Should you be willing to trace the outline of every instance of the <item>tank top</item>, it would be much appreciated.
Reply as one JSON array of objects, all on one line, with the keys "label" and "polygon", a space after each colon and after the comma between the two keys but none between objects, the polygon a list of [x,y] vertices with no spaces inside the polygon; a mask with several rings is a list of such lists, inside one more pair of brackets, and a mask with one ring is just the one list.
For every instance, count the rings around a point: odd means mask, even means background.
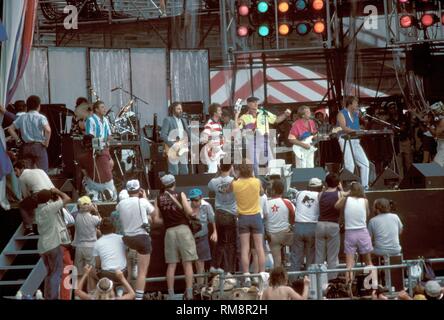
[{"label": "tank top", "polygon": [[319,202],[320,212],[319,221],[332,222],[337,223],[339,222],[340,210],[338,210],[334,207],[339,198],[338,193],[340,193],[336,190],[337,191],[329,192],[323,192],[321,195]]},{"label": "tank top", "polygon": [[353,113],[353,119],[350,118],[350,116],[349,112],[347,108],[345,108],[340,111],[343,115],[346,121],[346,126],[351,129],[356,130],[360,130],[359,119],[358,113],[356,112]]},{"label": "tank top", "polygon": [[[158,203],[159,210],[162,216],[164,223],[165,229],[171,228],[180,225],[185,224],[183,225],[188,225],[188,220],[183,211],[179,208],[177,206],[166,192],[159,194],[157,199]],[[180,198],[180,194],[174,191],[169,190],[168,192],[180,202],[181,202]]]},{"label": "tank top", "polygon": [[344,210],[345,230],[353,230],[362,229],[367,227],[366,221],[367,215],[366,207],[364,198],[347,197],[347,198]]}]

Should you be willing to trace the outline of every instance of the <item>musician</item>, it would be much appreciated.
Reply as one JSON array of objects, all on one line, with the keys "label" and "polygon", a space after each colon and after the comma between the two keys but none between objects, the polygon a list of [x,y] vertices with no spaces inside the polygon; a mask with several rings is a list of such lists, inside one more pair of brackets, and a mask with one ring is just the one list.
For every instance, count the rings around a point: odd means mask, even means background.
[{"label": "musician", "polygon": [[105,149],[100,152],[94,152],[92,145],[93,135],[84,135],[83,142],[84,153],[78,156],[77,160],[84,176],[83,183],[86,192],[94,202],[102,200],[117,200],[117,192],[113,180],[113,175],[112,170],[114,164],[108,148]]},{"label": "musician", "polygon": [[[365,152],[360,143],[359,139],[351,139],[346,142],[343,135],[339,138],[339,142],[344,158],[344,168],[353,173],[356,165],[360,168],[361,183],[364,188],[368,188],[369,180],[369,161]],[[343,134],[352,134],[360,130],[358,101],[357,97],[350,96],[345,98],[345,107],[337,114],[337,124],[341,127]]]},{"label": "musician", "polygon": [[91,135],[95,138],[100,138],[107,142],[111,135],[110,125],[108,120],[105,116],[107,112],[104,102],[99,100],[94,103],[92,108],[93,114],[86,119],[85,130],[85,135]]},{"label": "musician", "polygon": [[77,123],[80,133],[84,134],[85,133],[86,123],[86,119],[93,114],[91,108],[87,106],[86,110],[78,110],[78,109],[83,107],[83,105],[88,105],[88,101],[87,98],[83,97],[78,97],[75,104],[76,116]]},{"label": "musician", "polygon": [[444,167],[444,117],[439,121],[435,130],[435,136],[437,139],[438,146],[437,149],[437,153],[434,159],[434,162],[438,163],[440,166]]},{"label": "musician", "polygon": [[[46,116],[40,113],[40,98],[37,96],[29,96],[26,103],[28,109],[27,113],[18,117],[8,129],[9,134],[15,139],[18,144],[20,144],[22,139],[24,143],[20,146],[19,157],[29,156],[35,159],[35,165],[46,172],[48,171],[48,159],[47,148],[48,148],[51,135],[51,130]],[[21,137],[21,140],[17,134],[16,130],[20,131]]]},{"label": "musician", "polygon": [[[185,142],[188,142],[188,137],[190,137],[190,133],[187,121],[182,117],[182,106],[180,102],[173,102],[169,108],[169,116],[164,119],[161,132],[161,137],[165,144],[166,149],[172,148],[179,149],[181,144],[183,148],[188,147]],[[175,175],[188,175],[188,157],[182,156],[184,157],[180,157],[180,162],[176,164],[172,163],[171,159],[168,159],[168,170],[170,174]]]},{"label": "musician", "polygon": [[313,137],[317,135],[317,130],[315,122],[311,118],[312,114],[310,108],[307,106],[300,106],[297,112],[298,118],[293,124],[288,137],[289,141],[295,146],[293,148],[295,153],[296,165],[297,168],[314,168],[314,156],[316,149],[309,140]]},{"label": "musician", "polygon": [[270,112],[262,108],[258,111],[258,103],[259,99],[256,97],[249,97],[247,100],[248,112],[239,118],[240,110],[235,114],[235,120],[236,128],[246,130],[250,130],[254,133],[254,137],[251,135],[247,135],[246,147],[247,157],[250,161],[253,161],[254,174],[257,176],[259,172],[259,164],[266,164],[269,160],[273,159],[273,157],[270,146],[270,139],[269,135],[270,125],[281,123],[291,115],[291,111],[288,109],[281,115],[277,116]]},{"label": "musician", "polygon": [[222,149],[224,143],[223,134],[223,129],[221,121],[222,113],[222,106],[217,103],[212,103],[209,107],[209,112],[210,118],[205,125],[201,135],[201,142],[206,144],[204,148],[203,152],[205,152],[204,157],[207,163],[208,169],[207,173],[217,173],[219,163],[221,159],[225,154]]}]

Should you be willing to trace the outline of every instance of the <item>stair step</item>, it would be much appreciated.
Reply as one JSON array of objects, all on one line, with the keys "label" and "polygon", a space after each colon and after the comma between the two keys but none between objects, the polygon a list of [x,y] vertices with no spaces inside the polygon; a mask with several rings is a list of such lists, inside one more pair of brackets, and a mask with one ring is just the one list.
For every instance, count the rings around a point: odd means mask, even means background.
[{"label": "stair step", "polygon": [[32,269],[36,266],[34,265],[13,265],[11,266],[0,266],[0,270],[19,270]]},{"label": "stair step", "polygon": [[20,279],[22,280],[14,280],[4,281],[0,281],[0,286],[4,286],[17,285],[22,285],[25,281],[25,279]]},{"label": "stair step", "polygon": [[34,240],[39,239],[39,235],[33,235],[31,236],[18,236],[13,239],[15,240]]},{"label": "stair step", "polygon": [[4,252],[5,255],[26,255],[39,254],[39,251],[37,250],[20,250],[16,251],[12,251]]}]

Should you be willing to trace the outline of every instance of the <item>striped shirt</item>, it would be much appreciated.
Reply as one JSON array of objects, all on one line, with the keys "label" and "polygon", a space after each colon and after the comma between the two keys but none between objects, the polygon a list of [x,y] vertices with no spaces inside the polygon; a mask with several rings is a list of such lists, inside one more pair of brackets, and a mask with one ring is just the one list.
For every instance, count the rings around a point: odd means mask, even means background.
[{"label": "striped shirt", "polygon": [[109,122],[107,118],[103,117],[103,119],[101,119],[98,115],[94,114],[86,119],[86,127],[85,131],[87,135],[92,135],[96,138],[101,138],[106,139],[111,135],[111,131]]},{"label": "striped shirt", "polygon": [[35,110],[26,113],[17,118],[13,123],[15,127],[20,131],[22,140],[26,143],[37,142],[45,142],[44,130],[44,126],[48,125],[48,121],[46,117],[42,114]]},{"label": "striped shirt", "polygon": [[212,144],[219,145],[223,145],[223,130],[222,125],[220,121],[215,121],[211,118],[205,125],[203,132],[203,133],[206,137],[211,138]]}]

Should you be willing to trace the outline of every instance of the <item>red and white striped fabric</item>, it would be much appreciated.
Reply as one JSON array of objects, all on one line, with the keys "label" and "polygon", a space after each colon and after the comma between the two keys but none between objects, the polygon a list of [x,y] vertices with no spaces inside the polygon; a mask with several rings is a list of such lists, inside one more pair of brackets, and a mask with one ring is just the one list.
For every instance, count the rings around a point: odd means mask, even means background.
[{"label": "red and white striped fabric", "polygon": [[[328,83],[325,75],[310,70],[299,66],[292,66],[290,67],[278,67],[266,69],[267,86],[266,90],[269,103],[289,103],[302,102],[321,101],[327,93],[328,89]],[[238,99],[245,99],[250,96],[255,96],[262,100],[264,99],[264,73],[262,69],[246,69],[237,71],[234,101]],[[229,100],[233,79],[233,74],[232,70],[219,70],[210,72],[211,102],[216,102],[226,106],[230,104]],[[376,97],[376,91],[360,86],[359,89],[360,97]],[[378,97],[387,95],[382,92],[378,92]],[[296,81],[278,81],[280,80],[298,80]]]},{"label": "red and white striped fabric", "polygon": [[223,145],[223,141],[222,137],[223,131],[222,126],[220,122],[216,122],[212,119],[211,119],[209,120],[208,120],[204,127],[203,134],[207,136],[207,137],[211,137],[212,143],[213,144]]}]

